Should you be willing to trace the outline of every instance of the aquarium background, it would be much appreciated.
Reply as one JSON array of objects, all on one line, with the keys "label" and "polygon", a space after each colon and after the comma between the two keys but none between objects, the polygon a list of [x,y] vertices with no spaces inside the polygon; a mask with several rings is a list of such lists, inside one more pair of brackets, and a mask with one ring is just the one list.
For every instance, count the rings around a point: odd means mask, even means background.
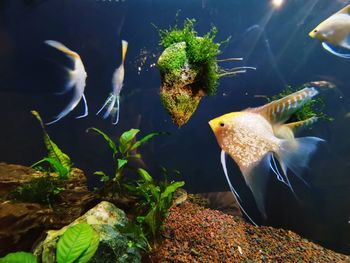
[{"label": "aquarium background", "polygon": [[[43,43],[47,39],[58,40],[79,53],[85,65],[88,76],[85,92],[90,112],[88,118],[74,119],[84,111],[81,103],[71,114],[47,128],[50,136],[70,156],[76,166],[85,171],[92,189],[99,181],[93,174],[97,169],[112,173],[112,157],[106,144],[100,137],[84,132],[89,127],[98,127],[116,139],[123,131],[138,127],[144,135],[153,131],[167,131],[171,134],[157,137],[141,150],[145,165],[155,177],[161,178],[160,166],[181,170],[181,175],[173,178],[185,180],[187,190],[191,192],[225,191],[229,190],[220,165],[220,149],[208,124],[209,120],[222,114],[264,104],[266,100],[255,95],[273,95],[279,93],[285,85],[299,86],[309,81],[326,80],[334,82],[339,89],[321,92],[326,101],[326,113],[335,118],[333,122],[319,121],[312,130],[307,130],[302,135],[321,137],[326,140],[319,148],[305,173],[309,188],[293,176],[292,182],[300,201],[298,202],[287,188],[272,176],[269,183],[266,203],[268,214],[266,224],[293,230],[326,246],[349,254],[350,232],[350,180],[349,176],[350,160],[350,117],[346,114],[350,111],[349,66],[350,61],[333,56],[323,50],[320,44],[308,36],[308,32],[318,24],[350,1],[320,0],[287,0],[280,9],[274,9],[268,0],[176,0],[126,0],[122,1],[68,0],[47,0],[37,1],[1,0],[0,5],[0,110],[1,119],[0,140],[0,161],[29,165],[42,158],[46,152],[42,139],[41,129],[29,110],[37,109],[45,121],[49,121],[64,108],[69,99],[69,95],[54,95],[64,87],[66,73],[62,66],[71,66],[69,60],[61,53]],[[203,98],[197,110],[188,123],[179,129],[172,122],[160,103],[159,97],[160,75],[154,64],[161,52],[158,33],[153,24],[160,28],[168,28],[173,25],[179,9],[178,24],[182,25],[185,18],[196,18],[196,30],[203,35],[214,25],[218,28],[217,41],[222,41],[231,36],[230,43],[222,46],[220,58],[243,57],[243,61],[224,62],[219,65],[227,68],[239,66],[253,66],[258,69],[233,78],[220,79],[217,96]],[[130,42],[126,58],[124,86],[122,92],[120,123],[115,126],[95,114],[102,105],[110,91],[112,73],[120,64],[122,38]],[[230,160],[230,173],[237,190],[244,195],[245,205],[257,216],[252,198],[235,164]]]}]

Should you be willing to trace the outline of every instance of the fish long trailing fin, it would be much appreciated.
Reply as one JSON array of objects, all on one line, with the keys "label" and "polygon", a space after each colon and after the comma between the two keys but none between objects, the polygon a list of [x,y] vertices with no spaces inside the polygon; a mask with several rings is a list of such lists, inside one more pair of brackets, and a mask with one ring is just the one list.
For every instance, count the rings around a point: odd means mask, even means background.
[{"label": "fish long trailing fin", "polygon": [[348,59],[350,58],[350,54],[346,54],[340,53],[334,50],[334,48],[333,48],[328,44],[324,42],[322,42],[322,46],[325,50],[334,55],[338,57],[339,57],[343,58]]},{"label": "fish long trailing fin", "polygon": [[225,151],[222,150],[221,153],[221,161],[222,167],[224,171],[225,176],[231,191],[235,199],[241,210],[247,217],[253,225],[258,226],[258,225],[249,215],[245,210],[241,204],[240,200],[241,200],[238,194],[232,185],[228,175],[226,163],[226,155]]}]

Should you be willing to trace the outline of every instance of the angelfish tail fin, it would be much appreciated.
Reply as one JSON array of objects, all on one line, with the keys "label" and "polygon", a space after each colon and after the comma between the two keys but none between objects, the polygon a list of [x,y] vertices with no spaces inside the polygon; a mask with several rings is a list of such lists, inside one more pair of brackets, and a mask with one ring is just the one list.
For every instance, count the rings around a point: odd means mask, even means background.
[{"label": "angelfish tail fin", "polygon": [[320,142],[324,142],[324,140],[317,137],[302,137],[298,138],[289,140],[282,140],[281,144],[277,153],[277,156],[283,170],[284,174],[287,174],[287,170],[288,168],[298,177],[305,182],[302,177],[302,173],[305,168],[307,168],[310,159],[313,153],[316,151],[317,145]]}]

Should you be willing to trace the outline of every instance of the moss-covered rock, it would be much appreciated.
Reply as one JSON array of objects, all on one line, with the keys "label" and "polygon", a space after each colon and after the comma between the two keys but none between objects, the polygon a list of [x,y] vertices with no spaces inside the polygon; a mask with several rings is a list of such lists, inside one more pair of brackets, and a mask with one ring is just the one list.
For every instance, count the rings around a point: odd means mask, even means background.
[{"label": "moss-covered rock", "polygon": [[86,223],[90,225],[98,232],[100,239],[99,246],[95,254],[89,262],[100,263],[111,262],[136,263],[141,262],[141,255],[139,250],[128,246],[128,238],[119,232],[118,228],[124,226],[129,222],[124,212],[116,207],[111,203],[103,201],[67,226],[59,230],[50,230],[45,240],[34,249],[34,254],[40,258],[44,262],[55,262],[55,252],[57,243],[61,235],[71,226],[81,223]]},{"label": "moss-covered rock", "polygon": [[220,43],[215,43],[213,39],[217,31],[214,26],[209,33],[200,38],[194,28],[194,20],[186,19],[183,29],[178,29],[176,26],[167,30],[159,30],[161,39],[160,42],[165,49],[158,60],[157,66],[161,74],[161,81],[160,96],[162,104],[178,126],[185,124],[196,110],[202,97],[206,95],[216,95],[217,83],[219,76],[219,72],[216,60],[216,56],[220,53],[219,49]]},{"label": "moss-covered rock", "polygon": [[164,107],[178,126],[181,126],[187,122],[197,108],[202,96],[204,95],[204,92],[196,81],[199,71],[197,67],[190,64],[186,54],[186,42],[181,42],[179,43],[175,43],[165,49],[161,56],[159,57],[157,65],[162,75],[161,76],[162,81],[160,91],[160,96],[161,102]]}]

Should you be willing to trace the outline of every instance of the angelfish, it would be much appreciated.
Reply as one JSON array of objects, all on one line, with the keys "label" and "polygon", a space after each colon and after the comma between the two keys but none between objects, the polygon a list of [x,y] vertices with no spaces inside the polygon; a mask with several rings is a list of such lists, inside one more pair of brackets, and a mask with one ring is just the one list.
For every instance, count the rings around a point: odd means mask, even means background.
[{"label": "angelfish", "polygon": [[[305,182],[301,175],[303,170],[307,165],[311,155],[316,149],[316,144],[324,140],[316,137],[305,137],[295,138],[294,131],[304,125],[308,125],[316,120],[315,118],[293,123],[285,123],[293,113],[319,92],[314,88],[305,88],[283,98],[269,103],[263,106],[255,108],[249,108],[240,112],[229,113],[216,118],[210,121],[209,124],[215,135],[219,145],[222,149],[221,156],[221,161],[226,178],[233,193],[242,210],[255,225],[254,222],[242,207],[240,197],[238,193],[232,185],[228,176],[226,165],[226,153],[238,164],[247,185],[250,189],[253,195],[259,210],[265,219],[266,217],[264,199],[268,177],[271,171],[276,175],[278,180],[284,183],[294,192],[287,175],[287,170],[290,169],[294,174]],[[277,165],[277,160],[279,163],[279,168]]]},{"label": "angelfish", "polygon": [[119,110],[120,94],[122,89],[124,78],[124,63],[128,45],[128,41],[122,40],[122,60],[120,65],[115,71],[113,74],[112,83],[112,91],[109,96],[106,100],[104,104],[101,108],[96,114],[97,115],[105,108],[107,109],[106,110],[103,116],[104,119],[108,118],[110,115],[112,119],[112,124],[117,124],[119,120]]},{"label": "angelfish", "polygon": [[72,60],[74,64],[74,68],[73,70],[66,68],[69,78],[64,90],[60,94],[64,94],[71,90],[75,91],[74,92],[73,96],[70,102],[63,111],[58,114],[53,121],[45,124],[49,125],[52,124],[64,117],[76,107],[79,103],[81,99],[83,99],[84,105],[84,114],[75,118],[80,118],[84,117],[88,115],[88,108],[85,96],[84,95],[84,91],[86,84],[87,73],[86,73],[84,65],[78,53],[71,50],[61,43],[53,40],[46,40],[45,43],[63,52]]},{"label": "angelfish", "polygon": [[348,5],[342,9],[331,16],[322,22],[314,29],[309,33],[310,37],[317,39],[322,42],[322,45],[325,50],[336,56],[344,58],[350,58],[350,54],[343,54],[336,51],[332,46],[339,46],[343,48],[350,49],[350,5]]}]

